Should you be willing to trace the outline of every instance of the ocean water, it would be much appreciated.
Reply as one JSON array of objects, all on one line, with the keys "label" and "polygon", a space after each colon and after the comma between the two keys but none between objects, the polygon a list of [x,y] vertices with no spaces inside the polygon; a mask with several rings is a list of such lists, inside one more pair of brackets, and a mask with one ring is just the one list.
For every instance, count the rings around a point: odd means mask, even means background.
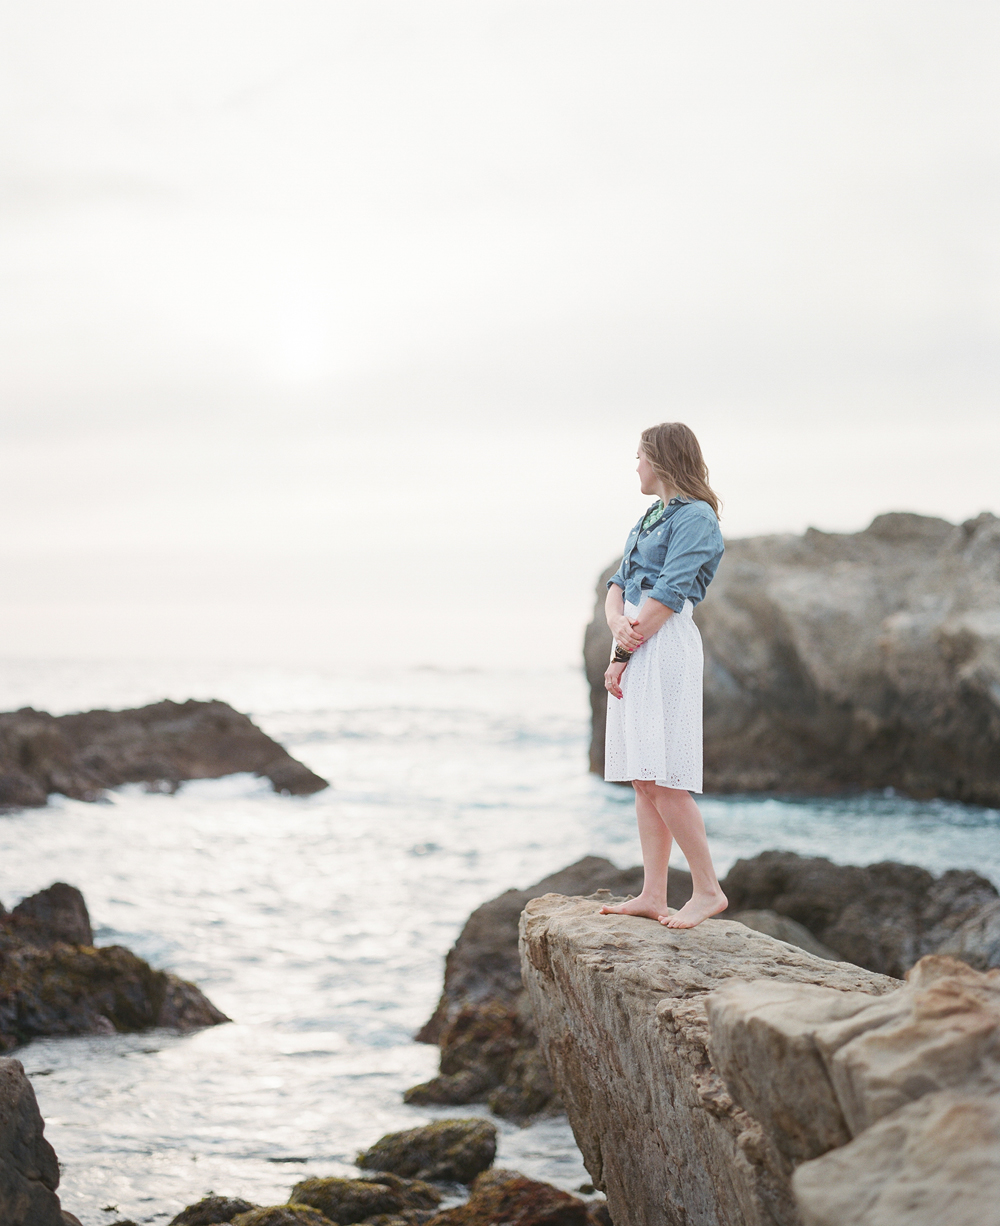
[{"label": "ocean water", "polygon": [[[0,897],[7,906],[58,879],[84,890],[100,944],[119,943],[197,983],[234,1022],[184,1037],[166,1033],[37,1041],[20,1050],[62,1165],[62,1204],[91,1226],[126,1218],[159,1224],[210,1190],[275,1204],[300,1177],[350,1172],[354,1154],[383,1133],[446,1115],[485,1113],[483,1108],[426,1109],[404,1106],[401,1091],[435,1072],[437,1050],[411,1041],[440,994],[443,958],[472,908],[511,885],[524,886],[586,854],[604,855],[623,866],[640,860],[629,794],[586,773],[587,700],[580,672],[412,671],[333,673],[235,667],[11,663],[0,667],[0,710],[28,704],[55,712],[141,703],[163,697],[221,697],[233,703],[334,785],[312,798],[282,798],[251,776],[192,782],[170,797],[129,786],[92,805],[56,798],[44,809],[0,816]],[[702,804],[720,874],[739,856],[782,847],[851,864],[898,858],[932,869],[973,868],[1000,881],[1000,812],[941,802],[917,802],[882,794],[823,801],[708,796]],[[500,1120],[500,1162],[573,1190],[588,1179],[567,1123],[557,1118],[522,1129]]]}]

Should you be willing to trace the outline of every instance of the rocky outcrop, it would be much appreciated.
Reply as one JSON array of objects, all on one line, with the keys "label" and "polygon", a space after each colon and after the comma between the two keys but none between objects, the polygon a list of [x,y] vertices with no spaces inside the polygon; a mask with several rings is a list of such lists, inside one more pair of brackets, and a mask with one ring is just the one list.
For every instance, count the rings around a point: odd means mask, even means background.
[{"label": "rocky outcrop", "polygon": [[165,701],[136,709],[112,712],[101,710],[55,717],[29,708],[0,715],[0,809],[45,805],[48,795],[58,793],[78,800],[96,800],[104,790],[128,783],[143,783],[162,790],[174,790],[185,780],[219,777],[241,771],[269,778],[276,792],[305,796],[329,786],[326,781],[301,764],[239,712],[222,701],[189,701],[182,703]]},{"label": "rocky outcrop", "polygon": [[82,895],[72,886],[60,882],[24,901],[9,914],[0,916],[0,1051],[8,1050],[39,1036],[95,1034],[138,1031],[159,1026],[185,1031],[229,1021],[194,985],[168,972],[156,970],[123,946],[93,947],[90,922]]},{"label": "rocky outcrop", "polygon": [[[797,1226],[799,1219],[790,1188],[791,1164],[773,1136],[731,1094],[710,1060],[706,999],[725,983],[769,981],[783,988],[794,984],[824,988],[837,997],[872,999],[897,991],[900,982],[847,964],[825,961],[731,921],[714,919],[691,931],[670,930],[643,919],[599,915],[600,900],[550,895],[528,902],[521,923],[522,974],[550,1070],[595,1186],[605,1190],[614,1226]],[[770,1077],[770,1064],[760,1064],[760,1076]]]},{"label": "rocky outcrop", "polygon": [[792,1183],[804,1226],[983,1226],[1000,1222],[997,1188],[1000,1184],[1000,970],[983,974],[944,956],[927,956],[909,973],[906,986],[880,999],[823,986],[771,981],[727,984],[707,998],[711,1056],[731,1095],[758,1123],[794,1172]]},{"label": "rocky outcrop", "polygon": [[953,953],[983,968],[1000,965],[1000,897],[991,882],[969,870],[950,870],[937,878],[919,866],[885,862],[864,867],[836,865],[824,858],[799,856],[789,852],[767,851],[749,860],[738,860],[722,882],[730,904],[728,915],[766,909],[799,923],[843,960],[899,979],[923,955],[936,952]]},{"label": "rocky outcrop", "polygon": [[385,1135],[371,1147],[357,1155],[357,1165],[362,1168],[424,1181],[453,1181],[467,1184],[492,1165],[496,1155],[497,1133],[495,1126],[485,1119],[467,1118],[439,1120],[425,1126]]},{"label": "rocky outcrop", "polygon": [[[931,952],[951,953],[982,969],[1000,965],[1000,898],[990,881],[970,871],[950,871],[937,878],[920,867],[889,862],[866,867],[836,865],[824,858],[805,858],[789,852],[768,852],[737,862],[722,882],[731,903],[726,918],[829,961],[842,960],[898,978],[920,957]],[[604,859],[588,857],[523,891],[510,890],[473,911],[446,962],[444,990],[436,1011],[417,1037],[441,1045],[441,1075],[406,1092],[405,1099],[414,1104],[449,1105],[485,1101],[496,1114],[522,1121],[535,1114],[561,1109],[538,1043],[532,1015],[521,981],[516,935],[519,916],[527,902],[548,892],[586,895],[604,887],[619,898],[641,892],[642,867],[619,870]],[[682,870],[670,869],[670,903],[679,908],[691,894],[690,876]]]},{"label": "rocky outcrop", "polygon": [[19,1060],[0,1056],[0,1222],[5,1226],[65,1226],[56,1189],[59,1183],[59,1168],[55,1153],[44,1137],[44,1125],[31,1084]]},{"label": "rocky outcrop", "polygon": [[[985,513],[958,526],[936,518],[897,513],[878,516],[866,530],[855,534],[832,534],[810,529],[802,536],[770,536],[731,541],[707,599],[695,612],[705,645],[705,790],[825,793],[842,789],[892,787],[914,796],[936,796],[995,806],[1000,802],[1000,519]],[[591,768],[602,773],[605,699],[602,679],[611,643],[602,612],[609,569],[599,583],[597,608],[584,646],[594,714]]]},{"label": "rocky outcrop", "polygon": [[[528,900],[553,891],[588,894],[603,887],[618,895],[639,894],[642,883],[642,867],[620,870],[608,861],[591,855],[524,890],[511,889],[473,911],[446,960],[443,992],[435,1012],[416,1037],[418,1041],[436,1043],[441,1047],[441,1075],[408,1091],[404,1098],[415,1105],[453,1105],[485,1101],[496,1114],[516,1120],[560,1108],[544,1061],[539,1053],[531,1012],[523,992],[517,943],[519,917]],[[671,870],[671,905],[680,906],[691,896],[690,876],[682,870]]]}]

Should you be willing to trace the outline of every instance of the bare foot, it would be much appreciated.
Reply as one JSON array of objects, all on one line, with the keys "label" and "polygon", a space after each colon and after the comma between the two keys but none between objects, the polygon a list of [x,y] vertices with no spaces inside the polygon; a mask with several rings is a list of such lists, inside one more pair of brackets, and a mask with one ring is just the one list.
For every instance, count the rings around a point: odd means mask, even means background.
[{"label": "bare foot", "polygon": [[672,915],[661,915],[658,920],[666,927],[677,929],[687,929],[695,927],[708,918],[726,909],[729,901],[720,889],[712,893],[697,893],[678,911]]},{"label": "bare foot", "polygon": [[666,900],[656,900],[642,894],[637,897],[613,906],[605,905],[601,907],[600,914],[613,914],[634,915],[662,921],[667,918],[667,907]]}]

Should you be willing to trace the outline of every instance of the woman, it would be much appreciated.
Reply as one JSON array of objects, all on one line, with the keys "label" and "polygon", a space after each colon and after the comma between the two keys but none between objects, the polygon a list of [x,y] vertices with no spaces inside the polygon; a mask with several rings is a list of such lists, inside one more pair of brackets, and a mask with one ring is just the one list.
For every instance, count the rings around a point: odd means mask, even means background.
[{"label": "woman", "polygon": [[[642,432],[637,469],[642,493],[659,498],[629,534],[621,567],[609,581],[605,613],[616,644],[604,681],[609,694],[606,742],[606,780],[632,782],[645,872],[641,896],[601,912],[647,916],[671,928],[692,928],[728,906],[712,864],[702,816],[690,792],[702,792],[702,694],[703,658],[700,634],[691,617],[716,572],[724,547],[718,521],[719,500],[708,484],[708,474],[696,436],[682,423],[663,423]],[[684,854],[692,874],[693,896],[676,914],[667,915],[667,870],[674,838]]]}]

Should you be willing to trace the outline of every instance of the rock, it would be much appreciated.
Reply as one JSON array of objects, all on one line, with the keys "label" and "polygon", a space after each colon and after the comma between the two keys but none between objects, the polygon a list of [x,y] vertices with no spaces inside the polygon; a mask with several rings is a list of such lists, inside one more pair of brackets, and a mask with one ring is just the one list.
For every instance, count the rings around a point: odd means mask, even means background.
[{"label": "rock", "polygon": [[[50,944],[61,941],[73,944],[93,945],[93,934],[88,911],[81,892],[73,886],[58,882],[42,891],[25,899],[15,907],[8,920],[9,925],[34,944]],[[5,921],[0,915],[0,925]]]},{"label": "rock", "polygon": [[956,957],[977,969],[983,970],[1000,967],[1000,899],[995,899],[981,905],[963,922],[958,925],[938,946],[936,952]]},{"label": "rock", "polygon": [[232,1226],[330,1226],[330,1220],[314,1208],[301,1204],[287,1204],[276,1206],[258,1208],[236,1215],[232,1220]]},{"label": "rock", "polygon": [[[39,1036],[132,1032],[159,1026],[185,1031],[229,1021],[195,986],[170,973],[156,970],[123,946],[96,947],[51,940],[54,928],[30,917],[46,913],[43,905],[27,907],[25,921],[18,920],[19,907],[0,924],[0,1050],[8,1050]],[[86,908],[81,895],[70,886],[55,886],[26,901],[32,904],[41,897],[78,898],[78,908],[72,912],[53,911],[64,933],[67,914],[75,916],[78,936],[83,934]]]},{"label": "rock", "polygon": [[168,1226],[214,1226],[231,1222],[236,1215],[248,1212],[259,1207],[242,1199],[211,1195],[187,1207],[173,1218]]},{"label": "rock", "polygon": [[771,910],[749,910],[730,914],[726,911],[726,918],[778,940],[802,949],[818,957],[833,961],[840,961],[840,955],[820,942],[804,926],[789,918],[778,914]]},{"label": "rock", "polygon": [[58,793],[80,800],[98,800],[103,790],[136,781],[173,791],[183,780],[219,777],[244,770],[270,779],[276,791],[305,796],[327,787],[328,783],[296,760],[244,716],[222,701],[188,701],[184,703],[165,701],[141,708],[115,712],[101,710],[55,717],[29,708],[0,715],[0,808],[44,805],[49,794]]},{"label": "rock", "polygon": [[1000,1222],[996,1198],[997,1176],[1000,1171],[1000,971],[983,974],[949,957],[926,956],[908,973],[906,986],[880,999],[802,983],[733,983],[720,988],[707,999],[711,1057],[734,1100],[751,1113],[784,1156],[799,1165],[794,1178],[795,1193],[806,1225],[897,1226]]},{"label": "rock", "polygon": [[[492,1165],[496,1154],[497,1130],[489,1121],[478,1118],[439,1120],[424,1126],[385,1135],[370,1148],[357,1156],[357,1165],[362,1168],[390,1172],[415,1179],[468,1183]],[[413,1205],[414,1209],[427,1206]]]},{"label": "rock", "polygon": [[429,1226],[494,1226],[500,1222],[508,1226],[596,1226],[586,1202],[550,1185],[530,1179],[516,1172],[498,1169],[479,1175],[472,1186],[470,1198],[467,1202],[442,1212],[431,1219]]},{"label": "rock", "polygon": [[550,895],[528,902],[521,923],[522,974],[542,1047],[594,1185],[606,1192],[614,1226],[709,1226],[720,1222],[743,1226],[797,1226],[799,1218],[790,1193],[791,1161],[753,1116],[736,1103],[709,1059],[706,997],[723,983],[761,980],[834,989],[838,995],[880,997],[899,989],[898,981],[841,963],[831,963],[728,920],[711,920],[690,931],[672,930],[632,916],[599,916],[599,900]]},{"label": "rock", "polygon": [[963,948],[982,965],[1000,965],[1000,898],[991,882],[971,871],[950,870],[937,879],[920,867],[889,862],[863,867],[836,865],[824,858],[804,858],[790,852],[767,851],[749,860],[738,860],[722,883],[730,903],[728,914],[767,909],[800,923],[841,959],[898,978],[923,955],[945,949],[961,956]]},{"label": "rock", "polygon": [[850,1143],[800,1167],[792,1180],[806,1226],[998,1226],[1000,1215],[997,1191],[1000,1186],[1000,1095],[986,1097],[948,1091],[928,1095],[882,1119]]},{"label": "rock", "polygon": [[5,1226],[65,1226],[56,1189],[59,1183],[59,1170],[55,1152],[43,1136],[44,1125],[31,1084],[20,1062],[15,1059],[0,1057],[0,1221]]},{"label": "rock", "polygon": [[433,1210],[443,1198],[443,1193],[420,1179],[406,1179],[387,1172],[355,1179],[339,1178],[311,1178],[297,1183],[292,1191],[290,1202],[309,1206],[322,1212],[329,1221],[343,1225],[365,1221],[375,1216],[397,1215],[410,1211]]},{"label": "rock", "polygon": [[[900,513],[878,516],[864,532],[836,535],[810,529],[802,536],[769,536],[730,541],[708,596],[694,614],[705,644],[705,789],[712,792],[829,792],[847,788],[894,788],[914,796],[937,796],[990,806],[1000,805],[1000,701],[1000,520],[987,512],[958,526],[934,518]],[[607,570],[599,584],[594,621],[587,633],[585,652],[594,715],[591,769],[603,774],[604,672],[611,642],[603,617]]]},{"label": "rock", "polygon": [[[532,1016],[523,992],[517,948],[518,920],[527,901],[551,891],[588,894],[603,888],[620,897],[641,892],[642,868],[619,870],[607,860],[589,856],[524,890],[509,890],[473,911],[445,962],[444,990],[434,1014],[416,1036],[418,1041],[438,1043],[441,1048],[441,1075],[406,1092],[405,1100],[415,1105],[456,1105],[485,1101],[496,1115],[522,1120],[538,1113],[560,1109],[544,1061],[538,1049]],[[690,876],[684,870],[670,870],[670,901],[679,908],[691,895]]]}]

